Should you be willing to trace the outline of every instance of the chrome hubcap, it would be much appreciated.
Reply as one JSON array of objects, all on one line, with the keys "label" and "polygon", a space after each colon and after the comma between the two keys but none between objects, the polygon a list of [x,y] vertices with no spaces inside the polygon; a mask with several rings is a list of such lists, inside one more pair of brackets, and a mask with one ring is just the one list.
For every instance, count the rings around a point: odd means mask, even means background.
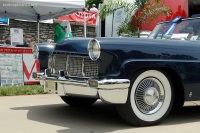
[{"label": "chrome hubcap", "polygon": [[162,84],[158,79],[154,78],[145,78],[147,79],[143,79],[139,84],[136,89],[135,98],[136,104],[138,108],[142,113],[147,114],[152,114],[158,111],[162,106],[164,102],[165,93]]},{"label": "chrome hubcap", "polygon": [[144,99],[147,104],[149,105],[153,105],[157,103],[159,99],[159,93],[156,88],[151,87],[145,91]]}]

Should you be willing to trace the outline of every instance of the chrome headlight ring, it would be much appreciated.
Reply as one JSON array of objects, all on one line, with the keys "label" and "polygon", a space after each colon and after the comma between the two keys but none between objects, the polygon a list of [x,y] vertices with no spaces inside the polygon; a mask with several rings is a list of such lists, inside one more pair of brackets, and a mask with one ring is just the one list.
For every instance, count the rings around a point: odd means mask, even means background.
[{"label": "chrome headlight ring", "polygon": [[91,39],[88,44],[88,48],[89,56],[91,60],[96,61],[98,59],[99,59],[101,53],[101,49],[99,41],[98,41],[95,39]]},{"label": "chrome headlight ring", "polygon": [[33,48],[33,55],[35,59],[38,59],[39,57],[39,49],[37,45],[34,45]]}]

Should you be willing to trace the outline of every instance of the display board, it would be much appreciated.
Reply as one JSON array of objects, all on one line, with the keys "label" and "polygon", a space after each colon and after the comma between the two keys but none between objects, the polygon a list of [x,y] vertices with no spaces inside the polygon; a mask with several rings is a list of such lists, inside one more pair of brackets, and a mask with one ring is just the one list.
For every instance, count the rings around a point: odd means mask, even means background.
[{"label": "display board", "polygon": [[0,80],[1,86],[20,86],[24,84],[23,70],[22,61],[22,54],[0,54]]},{"label": "display board", "polygon": [[[20,47],[14,47],[11,46],[7,47],[0,47],[0,52],[2,55],[0,56],[0,60],[2,63],[0,69],[1,70],[10,69],[12,66],[12,70],[16,70],[19,72],[17,73],[19,77],[18,76],[19,81],[18,82],[20,86],[21,81],[21,77],[23,77],[23,84],[38,84],[40,80],[36,80],[32,78],[32,72],[40,72],[40,64],[38,59],[35,59],[33,53],[32,48]],[[12,71],[8,70],[10,71],[8,72],[2,73],[3,75],[4,74],[3,76],[8,78],[11,77],[16,77],[13,73],[12,75]],[[5,80],[2,81],[4,85],[4,81],[6,84],[7,85],[9,85],[6,80],[4,77]],[[21,72],[23,72],[23,75],[21,75]],[[0,70],[0,74],[1,74],[1,71]],[[7,74],[9,75],[5,75],[6,74],[5,73]],[[17,68],[15,67],[18,66]],[[6,68],[4,68],[5,66]],[[14,78],[10,78],[12,79]],[[1,78],[0,80],[1,82]],[[16,80],[15,82],[17,82]],[[11,83],[10,85],[12,85]],[[16,85],[15,83],[14,85]]]}]

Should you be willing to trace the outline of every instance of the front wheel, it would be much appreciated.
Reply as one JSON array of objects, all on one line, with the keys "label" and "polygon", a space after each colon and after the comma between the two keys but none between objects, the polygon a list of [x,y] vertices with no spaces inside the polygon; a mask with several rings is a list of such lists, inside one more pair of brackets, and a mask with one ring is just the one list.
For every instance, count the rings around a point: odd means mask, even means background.
[{"label": "front wheel", "polygon": [[166,75],[159,71],[155,70],[148,70],[146,71],[138,74],[132,81],[132,86],[130,87],[128,99],[126,104],[122,105],[118,105],[117,108],[119,113],[124,120],[133,125],[140,126],[148,126],[157,124],[161,122],[169,113],[172,107],[173,101],[173,91],[169,79]]},{"label": "front wheel", "polygon": [[90,98],[83,98],[77,97],[65,96],[61,96],[61,99],[66,103],[72,106],[80,107],[89,106],[96,102],[97,100],[98,99]]}]

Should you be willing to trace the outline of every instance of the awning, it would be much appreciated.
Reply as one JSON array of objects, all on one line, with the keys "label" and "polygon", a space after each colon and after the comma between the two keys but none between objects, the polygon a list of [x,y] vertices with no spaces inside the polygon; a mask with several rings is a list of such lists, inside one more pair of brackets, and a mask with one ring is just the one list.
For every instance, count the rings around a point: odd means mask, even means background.
[{"label": "awning", "polygon": [[80,10],[85,7],[85,0],[0,0],[0,17],[6,17],[15,19],[34,20],[45,20],[58,17],[64,15],[73,13]]},{"label": "awning", "polygon": [[0,0],[0,17],[5,17],[15,19],[31,20],[36,21],[38,22],[38,41],[39,43],[39,21],[50,19],[69,14],[76,12],[84,8],[85,8],[85,0]]}]

